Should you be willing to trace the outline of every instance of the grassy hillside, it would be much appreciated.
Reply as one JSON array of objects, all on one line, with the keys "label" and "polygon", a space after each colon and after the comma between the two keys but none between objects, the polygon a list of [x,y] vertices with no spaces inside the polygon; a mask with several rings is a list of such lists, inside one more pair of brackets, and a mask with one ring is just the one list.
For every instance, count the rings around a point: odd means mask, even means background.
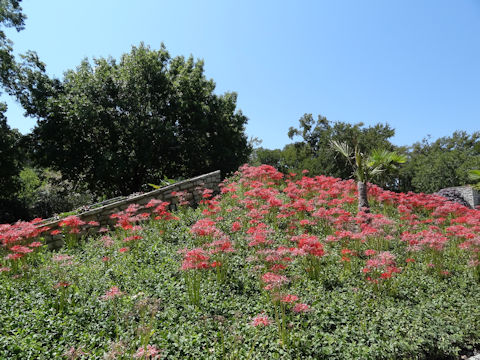
[{"label": "grassy hillside", "polygon": [[0,359],[155,359],[457,359],[480,348],[480,213],[431,195],[390,193],[376,187],[370,187],[371,213],[356,213],[355,183],[322,176],[311,178],[304,174],[284,176],[269,166],[245,167],[222,185],[222,195],[212,198],[207,190],[198,209],[183,207],[171,215],[165,203],[151,203],[152,214],[135,205],[117,215],[118,225],[115,230],[90,239],[78,239],[76,233],[83,224],[70,217],[65,224],[64,231],[68,245],[58,252],[48,252],[42,242],[42,232],[31,223],[0,225],[2,259],[0,265]]}]

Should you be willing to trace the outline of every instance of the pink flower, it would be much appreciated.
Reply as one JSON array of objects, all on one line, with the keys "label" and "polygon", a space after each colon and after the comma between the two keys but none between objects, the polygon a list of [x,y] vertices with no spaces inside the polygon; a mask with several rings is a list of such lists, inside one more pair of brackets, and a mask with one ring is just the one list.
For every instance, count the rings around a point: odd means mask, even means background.
[{"label": "pink flower", "polygon": [[232,223],[231,230],[233,232],[235,232],[241,229],[241,225],[237,220],[236,222]]},{"label": "pink flower", "polygon": [[12,253],[7,255],[6,254],[5,259],[10,260],[14,260],[14,261],[19,259],[23,257],[25,255],[21,253]]},{"label": "pink flower", "polygon": [[10,247],[10,251],[15,252],[21,253],[24,254],[32,252],[33,250],[25,246],[17,245]]},{"label": "pink flower", "polygon": [[287,277],[283,275],[276,274],[271,272],[266,272],[262,277],[263,282],[267,285],[263,288],[268,291],[276,288],[280,288],[281,286],[285,284],[289,281]]},{"label": "pink flower", "polygon": [[300,303],[296,303],[292,310],[293,311],[296,313],[305,313],[311,311],[311,308],[306,304]]},{"label": "pink flower", "polygon": [[297,301],[298,300],[298,296],[290,294],[287,294],[281,298],[281,302],[288,303],[293,303]]},{"label": "pink flower", "polygon": [[194,249],[190,250],[185,253],[183,262],[180,270],[202,269],[206,269],[210,267],[208,262],[210,258],[203,249],[199,248]]},{"label": "pink flower", "polygon": [[364,254],[367,256],[371,256],[376,254],[376,251],[372,249],[369,249],[365,250]]},{"label": "pink flower", "polygon": [[28,245],[30,247],[41,247],[43,244],[40,242],[33,242]]},{"label": "pink flower", "polygon": [[257,327],[258,326],[267,326],[271,323],[267,316],[263,315],[258,315],[252,319],[251,326]]},{"label": "pink flower", "polygon": [[59,255],[54,255],[52,258],[53,261],[58,262],[62,262],[68,260],[72,260],[73,258],[74,257],[69,255],[63,254],[57,254]]},{"label": "pink flower", "polygon": [[138,348],[137,352],[133,355],[135,357],[133,358],[137,358],[144,359],[142,358],[149,359],[159,359],[160,357],[160,350],[158,349],[153,345],[147,345],[146,349],[143,347]]},{"label": "pink flower", "polygon": [[116,297],[122,296],[124,293],[120,291],[118,287],[114,286],[113,286],[104,294],[106,295],[101,296],[102,301],[103,300],[107,300],[112,299]]},{"label": "pink flower", "polygon": [[132,235],[134,236],[127,237],[123,239],[123,242],[127,242],[143,239],[143,237],[138,235]]}]

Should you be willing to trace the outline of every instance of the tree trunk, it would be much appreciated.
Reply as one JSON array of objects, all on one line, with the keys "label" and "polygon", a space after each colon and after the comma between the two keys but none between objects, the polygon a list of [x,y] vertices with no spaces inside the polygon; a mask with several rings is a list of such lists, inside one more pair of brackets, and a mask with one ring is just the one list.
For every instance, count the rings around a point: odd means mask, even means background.
[{"label": "tree trunk", "polygon": [[358,210],[360,211],[369,212],[369,205],[367,195],[367,183],[361,182],[363,181],[358,181],[357,183],[358,197]]}]

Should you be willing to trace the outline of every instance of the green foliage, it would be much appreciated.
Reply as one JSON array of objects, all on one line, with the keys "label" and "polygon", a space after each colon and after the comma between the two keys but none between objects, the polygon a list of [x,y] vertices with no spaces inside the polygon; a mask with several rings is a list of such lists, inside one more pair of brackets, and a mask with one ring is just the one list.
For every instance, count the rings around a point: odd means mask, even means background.
[{"label": "green foliage", "polygon": [[17,130],[11,130],[7,123],[7,120],[4,114],[6,112],[7,108],[4,103],[0,103],[0,198],[10,197],[16,190],[18,185],[17,177],[21,161],[20,154],[18,150],[18,146],[21,136]]},{"label": "green foliage", "polygon": [[14,56],[12,50],[12,42],[7,37],[3,28],[13,28],[17,31],[21,31],[24,27],[24,22],[26,18],[22,11],[20,4],[21,0],[1,0],[0,3],[0,85],[7,89],[10,92],[14,84],[15,75],[17,70]]},{"label": "green foliage", "polygon": [[474,188],[477,188],[475,189],[480,190],[480,170],[475,169],[468,171],[469,179],[473,181],[478,181],[476,182],[478,183],[474,184]]},{"label": "green foliage", "polygon": [[7,108],[4,103],[0,103],[0,223],[7,222],[12,222],[25,215],[21,205],[15,198],[15,194],[19,187],[18,175],[23,161],[19,145],[21,139],[21,135],[16,129],[12,130],[8,125],[7,120],[4,114]]},{"label": "green foliage", "polygon": [[74,70],[67,71],[63,80],[51,79],[45,73],[45,65],[41,63],[35,53],[29,53],[25,56],[18,78],[17,97],[29,115],[38,117],[38,126],[33,130],[32,141],[39,165],[57,168],[69,180],[86,184],[93,193],[112,196],[143,190],[146,183],[159,183],[166,176],[170,178],[188,177],[219,169],[226,175],[246,161],[251,150],[244,132],[247,119],[236,107],[236,93],[214,94],[215,83],[205,78],[203,61],[196,61],[191,57],[171,57],[163,45],[159,50],[153,50],[142,44],[122,56],[120,60],[100,58],[90,62],[85,60]]},{"label": "green foliage", "polygon": [[462,185],[469,183],[468,170],[480,167],[480,132],[476,132],[470,135],[462,131],[454,133],[451,137],[443,137],[430,144],[426,138],[422,143],[417,143],[412,146],[408,153],[408,160],[405,166],[401,170],[400,177],[400,191],[412,191],[430,193],[437,191],[444,188]]},{"label": "green foliage", "polygon": [[321,116],[315,122],[311,114],[305,114],[299,121],[299,128],[290,128],[288,134],[291,139],[299,135],[303,140],[285,146],[282,150],[278,149],[272,150],[261,148],[255,149],[250,163],[258,165],[262,163],[274,166],[284,173],[293,172],[297,173],[303,169],[307,169],[311,175],[327,175],[346,179],[351,176],[350,167],[346,157],[337,156],[335,151],[330,145],[332,141],[349,144],[358,148],[360,153],[369,154],[375,149],[383,149],[387,152],[394,152],[406,158],[405,164],[399,169],[391,168],[378,174],[375,181],[378,185],[391,190],[406,192],[410,191],[432,193],[446,187],[459,186],[469,183],[468,170],[480,167],[480,133],[476,132],[470,135],[462,131],[455,132],[452,136],[441,138],[432,143],[426,139],[411,146],[394,146],[389,140],[394,134],[394,130],[388,125],[377,124],[366,128],[363,124],[350,124],[342,122],[332,122]]},{"label": "green foliage", "polygon": [[[307,278],[300,257],[294,257],[286,272],[291,280],[287,291],[297,295],[312,307],[311,312],[303,314],[288,313],[288,319],[281,331],[288,331],[288,346],[278,341],[279,331],[273,326],[253,328],[250,324],[253,317],[263,312],[274,313],[275,307],[261,288],[257,266],[245,259],[256,254],[256,250],[246,246],[246,233],[228,231],[237,217],[246,218],[247,209],[226,193],[219,205],[217,226],[236,244],[227,280],[219,286],[214,272],[203,273],[204,281],[197,284],[201,297],[198,308],[190,305],[186,283],[179,268],[182,258],[178,250],[199,246],[190,229],[202,215],[203,208],[183,210],[178,221],[144,223],[140,235],[144,238],[137,240],[125,254],[118,251],[125,245],[123,232],[110,233],[114,243],[106,247],[100,237],[92,238],[80,248],[60,250],[73,258],[58,262],[59,253],[39,252],[32,266],[17,278],[0,272],[0,331],[0,359],[53,359],[68,358],[66,354],[72,347],[89,359],[106,359],[117,349],[119,356],[131,359],[137,348],[149,344],[157,345],[164,359],[456,359],[480,346],[480,311],[478,304],[479,282],[469,275],[466,259],[459,260],[457,242],[453,239],[442,259],[451,273],[448,277],[440,277],[428,271],[429,255],[415,252],[416,263],[404,264],[402,271],[377,288],[364,280],[361,268],[367,259],[362,253],[377,241],[374,234],[365,242],[344,239],[345,243],[327,241],[328,253],[320,261],[321,270],[315,278]],[[285,220],[267,216],[265,221],[276,228],[270,237],[278,244],[292,246],[291,236],[275,224]],[[399,219],[403,215],[387,202],[374,204],[375,209],[384,209],[390,219],[401,223],[404,230],[408,223]],[[399,262],[408,254],[405,242],[396,240],[386,244],[389,250],[399,255]],[[339,254],[344,245],[359,246],[357,254],[347,263],[341,262]],[[120,287],[121,295],[112,299],[104,299],[105,292],[113,286]],[[433,219],[427,210],[414,207],[413,212],[420,220]],[[323,239],[329,231],[316,224],[309,229]],[[351,211],[350,204],[334,204]],[[68,287],[55,287],[60,282],[69,283]],[[245,193],[239,191],[234,195],[243,197]],[[389,232],[398,238],[401,232]],[[259,207],[264,202],[258,197]],[[159,225],[165,231],[159,234]]]},{"label": "green foliage", "polygon": [[57,214],[73,210],[82,206],[91,204],[95,201],[95,197],[90,193],[84,189],[78,188],[70,181],[63,179],[60,172],[47,169],[37,169],[26,167],[19,173],[20,184],[20,188],[16,196],[29,214],[23,218],[34,218],[36,217],[47,218]]},{"label": "green foliage", "polygon": [[[310,175],[324,175],[338,177],[346,179],[352,175],[347,158],[340,156],[330,145],[332,141],[350,144],[357,147],[361,153],[369,153],[375,149],[384,149],[391,152],[396,148],[388,141],[394,134],[394,130],[387,124],[377,124],[373,126],[365,127],[363,123],[351,124],[343,122],[332,122],[319,115],[316,122],[311,114],[305,114],[299,121],[299,128],[289,128],[288,136],[292,139],[298,135],[302,140],[285,146],[282,150],[255,149],[255,155],[252,159],[252,164],[266,164],[274,166],[283,172],[299,172],[304,169],[309,170]],[[395,172],[388,174],[382,174],[377,177],[377,183],[384,187],[395,188],[395,181],[391,179]]]},{"label": "green foliage", "polygon": [[375,149],[368,155],[360,151],[358,145],[353,149],[347,144],[333,140],[331,143],[331,147],[345,158],[346,158],[353,172],[353,174],[357,181],[360,181],[365,183],[371,181],[380,174],[387,173],[391,171],[397,170],[397,164],[405,163],[406,159],[405,157],[394,152],[381,149]]}]

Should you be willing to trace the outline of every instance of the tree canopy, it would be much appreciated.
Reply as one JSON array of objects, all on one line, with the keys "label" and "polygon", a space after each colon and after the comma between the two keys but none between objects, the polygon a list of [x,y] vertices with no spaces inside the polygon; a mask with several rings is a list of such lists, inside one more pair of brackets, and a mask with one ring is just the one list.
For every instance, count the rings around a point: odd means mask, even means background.
[{"label": "tree canopy", "polygon": [[22,13],[22,9],[20,5],[21,0],[0,0],[0,85],[8,90],[13,86],[16,72],[16,65],[12,47],[12,41],[7,36],[5,32],[5,28],[13,28],[18,31],[21,31],[24,27],[24,23],[26,16]]},{"label": "tree canopy", "polygon": [[180,56],[172,58],[163,45],[156,51],[142,44],[122,56],[120,60],[100,58],[89,61],[85,59],[76,69],[67,71],[62,80],[50,78],[45,74],[45,65],[41,63],[35,53],[25,55],[19,76],[17,96],[28,114],[37,117],[38,123],[32,134],[33,151],[40,164],[60,170],[65,177],[71,180],[81,180],[92,191],[110,196],[138,191],[147,183],[157,183],[165,176],[170,178],[187,177],[218,169],[224,174],[235,170],[246,161],[251,150],[245,134],[246,117],[236,109],[237,94],[233,93],[214,94],[215,83],[204,76],[204,62]]}]

